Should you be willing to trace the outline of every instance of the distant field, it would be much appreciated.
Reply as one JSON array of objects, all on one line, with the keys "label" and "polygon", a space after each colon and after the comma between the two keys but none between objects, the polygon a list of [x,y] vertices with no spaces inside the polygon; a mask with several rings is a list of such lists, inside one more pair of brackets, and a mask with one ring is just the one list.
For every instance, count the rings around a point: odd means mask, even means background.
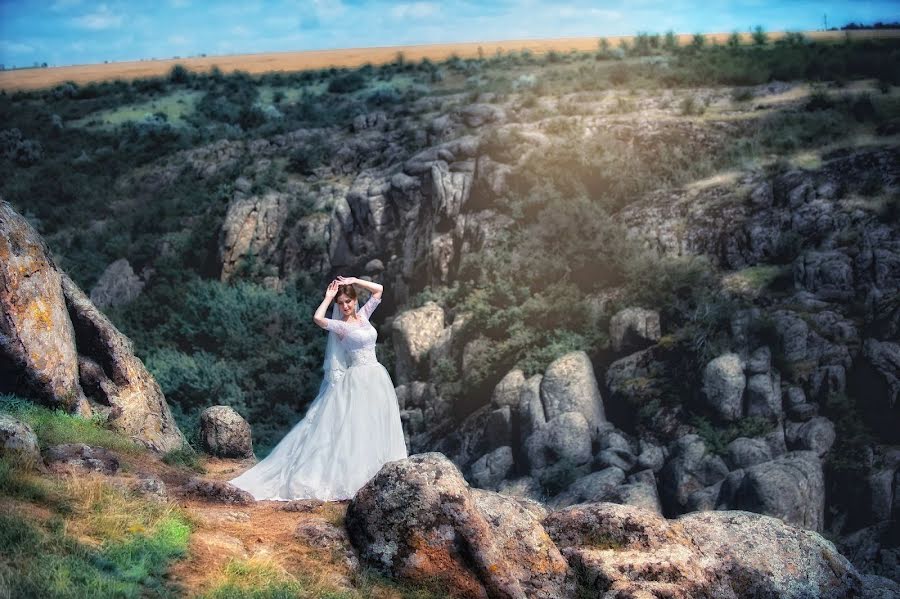
[{"label": "distant field", "polygon": [[[504,52],[528,50],[536,54],[543,54],[553,50],[559,52],[596,50],[599,36],[594,37],[518,40],[448,44],[380,47],[197,57],[13,70],[0,72],[0,90],[26,90],[50,87],[68,81],[84,84],[97,81],[160,76],[168,73],[174,65],[180,64],[193,71],[204,72],[217,65],[224,73],[240,70],[255,74],[279,71],[295,71],[336,67],[356,67],[368,63],[375,65],[392,62],[401,52],[405,60],[416,61],[427,58],[433,61],[441,61],[455,55],[464,58],[493,55],[498,52]],[[856,30],[852,31],[822,31],[804,32],[807,37],[818,41],[839,41],[848,36],[853,39],[900,37],[900,30]],[[606,38],[614,49],[622,39],[632,43],[634,36],[611,36]],[[731,33],[713,33],[706,36],[708,41],[724,42]],[[693,34],[677,35],[680,44],[685,45],[690,43]],[[771,32],[768,39],[776,40],[784,36],[784,32]],[[750,42],[750,34],[743,33],[743,42]]]}]

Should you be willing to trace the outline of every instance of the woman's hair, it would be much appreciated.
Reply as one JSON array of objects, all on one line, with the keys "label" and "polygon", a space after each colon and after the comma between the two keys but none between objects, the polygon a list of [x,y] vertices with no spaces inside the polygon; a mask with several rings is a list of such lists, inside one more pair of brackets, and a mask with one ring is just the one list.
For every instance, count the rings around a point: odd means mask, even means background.
[{"label": "woman's hair", "polygon": [[342,293],[351,299],[357,299],[357,293],[355,288],[351,283],[346,285],[339,285],[337,293],[335,295],[335,302],[337,299]]}]

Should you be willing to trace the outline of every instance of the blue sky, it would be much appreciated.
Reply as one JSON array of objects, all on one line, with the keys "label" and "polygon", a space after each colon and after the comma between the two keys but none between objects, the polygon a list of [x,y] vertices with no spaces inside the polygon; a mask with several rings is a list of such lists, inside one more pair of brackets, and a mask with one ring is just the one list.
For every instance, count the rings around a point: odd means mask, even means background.
[{"label": "blue sky", "polygon": [[769,30],[821,29],[825,13],[830,27],[851,22],[900,21],[900,0],[836,2],[745,0],[642,0],[595,2],[576,0],[467,0],[460,2],[433,0],[390,2],[383,0],[255,0],[204,2],[193,0],[120,1],[90,2],[86,0],[0,0],[0,62],[8,67],[47,62],[51,66],[178,56],[222,54],[530,38],[629,35],[639,31],[662,32],[671,29],[682,33],[746,30],[758,24]]}]

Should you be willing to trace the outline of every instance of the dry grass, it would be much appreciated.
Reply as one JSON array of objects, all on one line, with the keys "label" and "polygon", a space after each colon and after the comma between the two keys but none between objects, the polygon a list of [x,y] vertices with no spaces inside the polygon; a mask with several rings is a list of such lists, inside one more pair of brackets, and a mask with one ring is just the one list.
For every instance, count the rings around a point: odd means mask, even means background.
[{"label": "dry grass", "polygon": [[[425,58],[435,61],[442,61],[455,55],[464,58],[475,58],[481,53],[486,56],[513,51],[528,50],[538,56],[549,52],[593,51],[597,49],[598,37],[567,38],[494,41],[406,46],[396,46],[218,56],[195,57],[174,59],[150,60],[43,68],[23,69],[0,72],[0,89],[11,90],[41,89],[69,81],[80,84],[113,79],[131,79],[166,75],[175,64],[181,64],[191,71],[206,72],[216,65],[224,72],[239,70],[254,74],[281,71],[287,72],[334,67],[357,67],[367,63],[382,64],[396,60],[399,52],[407,61],[418,61]],[[900,37],[900,30],[859,30],[850,32],[836,31],[813,31],[804,33],[808,38],[818,41],[840,41],[848,35],[852,39]],[[711,33],[706,36],[708,42],[724,43],[731,33]],[[614,48],[622,41],[632,43],[635,36],[617,36],[606,38]],[[685,46],[691,42],[692,34],[679,34],[678,43]],[[785,36],[784,32],[771,32],[768,40],[775,41]],[[750,42],[750,34],[742,34],[742,42]]]}]

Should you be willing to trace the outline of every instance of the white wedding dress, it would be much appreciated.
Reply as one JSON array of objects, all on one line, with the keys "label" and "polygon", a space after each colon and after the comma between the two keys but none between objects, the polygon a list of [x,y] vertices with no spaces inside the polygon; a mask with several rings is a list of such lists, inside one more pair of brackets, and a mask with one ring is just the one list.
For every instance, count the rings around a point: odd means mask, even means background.
[{"label": "white wedding dress", "polygon": [[333,500],[350,499],[386,462],[404,458],[408,456],[401,423],[398,401],[389,373],[377,360],[375,352],[377,332],[368,319],[381,300],[372,296],[358,312],[362,322],[348,323],[336,318],[328,318],[328,330],[336,334],[347,361],[347,368],[326,386],[324,380],[320,393],[310,406],[304,418],[290,430],[269,455],[249,470],[228,482],[251,493],[257,499],[285,500],[308,499]]}]

